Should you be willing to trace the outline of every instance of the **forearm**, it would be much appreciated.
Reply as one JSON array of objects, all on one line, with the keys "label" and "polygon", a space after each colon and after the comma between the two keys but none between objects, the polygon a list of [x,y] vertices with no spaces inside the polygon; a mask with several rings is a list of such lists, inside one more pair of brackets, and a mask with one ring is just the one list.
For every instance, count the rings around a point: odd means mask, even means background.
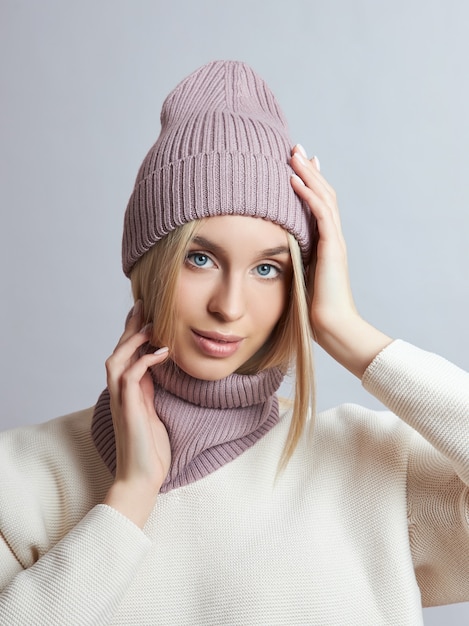
[{"label": "forearm", "polygon": [[361,379],[368,366],[381,351],[392,342],[391,338],[374,327],[356,314],[352,313],[351,315],[332,324],[324,327],[316,333],[316,339],[320,346],[337,361],[357,377]]},{"label": "forearm", "polygon": [[425,351],[399,340],[394,342],[374,360],[364,374],[362,381],[364,387],[403,420],[419,433],[450,461],[460,477],[469,485],[469,374],[438,355]]},{"label": "forearm", "polygon": [[109,490],[104,501],[104,503],[128,518],[132,522],[142,530],[155,505],[157,496],[144,485],[137,485],[133,486],[126,484],[122,481],[116,481]]},{"label": "forearm", "polygon": [[17,574],[0,592],[0,624],[34,624],[38,626],[54,624],[80,625],[87,624],[105,624],[109,622],[132,581],[151,545],[149,539],[132,523],[110,507],[98,505],[57,544],[31,567]]}]

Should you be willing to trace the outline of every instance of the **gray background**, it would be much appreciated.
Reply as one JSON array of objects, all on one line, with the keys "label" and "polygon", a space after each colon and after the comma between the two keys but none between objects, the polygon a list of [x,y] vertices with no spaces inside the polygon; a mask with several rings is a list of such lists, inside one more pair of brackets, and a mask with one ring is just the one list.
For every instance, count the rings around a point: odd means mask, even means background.
[{"label": "gray background", "polygon": [[[469,94],[469,5],[463,0],[408,0],[238,1],[228,3],[217,0],[166,2],[135,0],[0,0],[1,136],[0,140],[1,212],[0,250],[3,281],[0,331],[1,343],[1,429],[41,421],[93,404],[105,381],[103,363],[120,334],[130,302],[130,287],[120,271],[120,241],[123,212],[140,162],[159,131],[159,111],[164,97],[188,72],[217,57],[246,60],[269,82],[289,119],[292,137],[321,159],[322,170],[338,192],[348,244],[353,287],[358,306],[364,316],[386,332],[442,354],[467,369],[469,364],[467,268],[469,133],[467,117]],[[378,406],[360,387],[359,382],[317,350],[318,402],[320,409],[350,400]],[[469,623],[469,604],[425,610],[425,625]]]}]

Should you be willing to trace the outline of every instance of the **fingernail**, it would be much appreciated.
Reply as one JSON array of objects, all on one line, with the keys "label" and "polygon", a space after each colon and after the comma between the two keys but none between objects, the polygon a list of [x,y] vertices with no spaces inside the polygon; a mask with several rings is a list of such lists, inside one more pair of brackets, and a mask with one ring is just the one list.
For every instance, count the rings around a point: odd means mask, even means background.
[{"label": "fingernail", "polygon": [[292,178],[296,180],[304,186],[305,186],[305,184],[304,182],[298,175],[294,174],[293,173]]},{"label": "fingernail", "polygon": [[306,164],[306,162],[304,158],[299,152],[295,152],[292,158],[294,158],[298,160],[302,165]]},{"label": "fingernail", "polygon": [[142,302],[140,299],[136,301],[132,310],[132,316],[136,316],[141,312],[142,306]]},{"label": "fingernail", "polygon": [[296,143],[296,148],[301,152],[302,156],[304,156],[307,160],[307,153],[303,146],[302,145],[298,143],[297,145]]},{"label": "fingernail", "polygon": [[320,171],[320,162],[317,156],[314,156],[313,159],[314,162],[318,171]]},{"label": "fingernail", "polygon": [[153,353],[156,355],[158,355],[166,353],[170,350],[169,349],[168,347],[162,347],[160,348]]},{"label": "fingernail", "polygon": [[139,332],[142,334],[148,334],[152,328],[152,324],[150,323],[141,328],[141,329]]}]

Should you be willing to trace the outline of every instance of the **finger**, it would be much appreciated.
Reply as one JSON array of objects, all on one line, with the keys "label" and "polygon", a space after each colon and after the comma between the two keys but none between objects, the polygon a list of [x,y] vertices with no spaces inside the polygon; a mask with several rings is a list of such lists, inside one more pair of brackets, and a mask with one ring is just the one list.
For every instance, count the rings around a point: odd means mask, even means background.
[{"label": "finger", "polygon": [[119,340],[117,345],[126,340],[130,336],[138,331],[141,327],[143,323],[143,304],[141,300],[137,300],[134,305],[134,306],[128,315],[126,319],[124,331]]},{"label": "finger", "polygon": [[296,174],[300,176],[307,186],[314,187],[317,192],[332,200],[335,200],[335,191],[320,173],[315,163],[314,158],[311,160],[305,159],[299,151],[295,151],[290,161],[292,167]]},{"label": "finger", "polygon": [[[340,236],[342,236],[342,232],[340,216],[338,208],[336,195],[335,191],[319,173],[315,164],[311,161],[305,161],[298,149],[292,158],[292,166],[296,172],[296,176],[309,188],[314,192],[316,196],[326,203],[329,208],[337,230],[339,231]],[[309,203],[309,199],[304,197],[304,190],[299,186],[294,184],[295,191],[304,199]],[[314,214],[314,206],[310,206]],[[299,180],[294,179],[299,184]]]},{"label": "finger", "polygon": [[[145,396],[141,394],[145,388],[148,394],[149,387],[146,388],[141,386],[142,381],[150,368],[163,362],[168,356],[169,352],[167,348],[159,350],[152,354],[147,354],[141,357],[124,372],[121,379],[121,392],[123,405],[126,409],[131,411],[139,402],[145,402]],[[153,398],[153,385],[151,385],[151,395]]]},{"label": "finger", "polygon": [[[107,383],[110,392],[111,406],[111,411],[114,419],[121,415],[127,415],[139,413],[139,408],[143,405],[145,409],[149,409],[153,404],[153,384],[151,384],[151,393],[149,394],[148,387],[141,387],[141,383],[150,368],[163,362],[168,356],[168,349],[161,349],[155,353],[142,356],[125,370],[117,381]],[[146,400],[147,394],[151,396]]]},{"label": "finger", "polygon": [[337,201],[335,191],[327,184],[316,169],[315,165],[309,161],[305,162],[297,152],[292,160],[292,166],[297,176],[302,180],[306,187],[312,190],[316,196],[328,205],[333,215],[337,226],[340,227],[340,218],[337,205]]},{"label": "finger", "polygon": [[342,242],[343,238],[340,226],[336,221],[334,213],[333,206],[320,195],[314,189],[307,186],[300,177],[295,175],[290,178],[292,186],[297,195],[307,203],[317,221],[320,238],[324,241],[336,238]]},{"label": "finger", "polygon": [[[291,154],[292,158],[297,152],[301,156],[302,156],[304,160],[312,164],[319,173],[321,170],[321,165],[317,156],[316,155],[308,159],[308,154],[301,144],[297,143],[291,150]],[[323,178],[325,184],[330,187],[329,184],[325,178]]]},{"label": "finger", "polygon": [[[292,157],[297,153],[304,158],[304,160],[311,163],[319,173],[321,170],[321,168],[319,159],[316,155],[309,159],[306,151],[301,144],[296,144],[291,150],[291,155]],[[329,185],[325,179],[324,178],[324,182]]]},{"label": "finger", "polygon": [[308,159],[308,157],[307,153],[305,149],[302,145],[298,143],[291,149],[291,154],[292,156],[295,152],[299,152],[305,159]]},{"label": "finger", "polygon": [[152,325],[148,324],[136,332],[129,333],[126,339],[121,339],[114,349],[111,358],[113,362],[123,362],[135,355],[137,357],[136,352],[141,346],[149,341],[152,333]]},{"label": "finger", "polygon": [[[335,195],[335,190],[322,175],[320,172],[320,163],[318,157],[314,156],[309,160],[304,149],[300,144],[298,144],[292,148],[291,155],[292,153],[291,166],[295,169],[294,164],[300,164],[306,166],[310,172],[315,172],[317,175],[315,180],[320,181],[329,194]],[[293,158],[296,154],[297,156]]]},{"label": "finger", "polygon": [[121,339],[112,353],[105,362],[108,386],[110,390],[115,392],[121,376],[131,363],[139,359],[139,348],[149,341],[152,329],[151,325],[147,325],[139,331],[130,335],[125,339]]},{"label": "finger", "polygon": [[142,378],[140,384],[142,391],[144,401],[146,408],[149,413],[155,410],[154,401],[154,392],[155,394],[154,383],[151,374],[148,369]]},{"label": "finger", "polygon": [[147,354],[141,357],[126,370],[122,376],[122,388],[123,392],[127,392],[128,390],[139,389],[140,391],[140,383],[143,377],[150,367],[163,362],[168,357],[168,352],[166,349],[166,352],[157,354]]}]

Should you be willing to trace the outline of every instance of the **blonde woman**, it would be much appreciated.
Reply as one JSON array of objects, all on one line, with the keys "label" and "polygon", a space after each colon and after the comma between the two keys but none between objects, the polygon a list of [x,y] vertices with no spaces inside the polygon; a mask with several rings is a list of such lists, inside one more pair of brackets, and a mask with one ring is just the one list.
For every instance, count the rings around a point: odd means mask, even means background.
[{"label": "blonde woman", "polygon": [[[163,104],[160,136],[142,163],[124,220],[123,270],[131,280],[135,302],[123,334],[106,364],[108,385],[93,408],[36,427],[3,433],[0,443],[0,624],[331,624],[422,624],[421,607],[469,599],[469,376],[441,358],[387,336],[362,319],[355,308],[349,284],[346,253],[334,191],[320,173],[317,157],[309,159],[300,145],[292,149],[285,120],[270,89],[252,69],[240,62],[214,62],[194,72],[177,86]],[[379,413],[349,404],[315,415],[312,338],[390,409]],[[295,368],[296,384],[293,405],[278,399],[276,391],[289,368]]]}]

